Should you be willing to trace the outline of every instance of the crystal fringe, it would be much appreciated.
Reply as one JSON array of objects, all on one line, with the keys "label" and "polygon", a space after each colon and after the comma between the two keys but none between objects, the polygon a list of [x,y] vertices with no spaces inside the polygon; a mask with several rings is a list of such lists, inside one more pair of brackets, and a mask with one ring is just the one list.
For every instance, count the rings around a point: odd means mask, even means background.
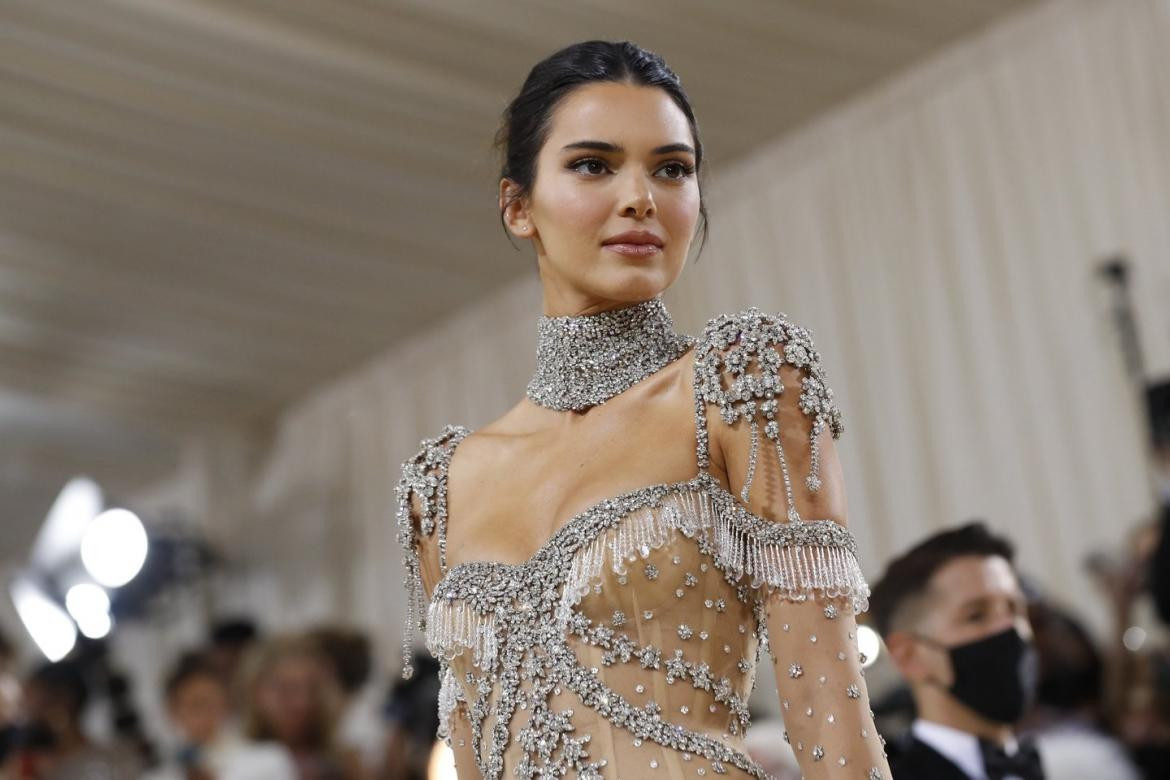
[{"label": "crystal fringe", "polygon": [[763,542],[736,527],[724,513],[717,522],[715,544],[717,561],[740,576],[750,575],[753,589],[766,584],[772,592],[792,601],[802,601],[819,597],[847,599],[853,611],[859,614],[868,608],[869,589],[853,552],[843,547],[805,544],[780,544]]},{"label": "crystal fringe", "polygon": [[450,747],[450,736],[451,716],[460,701],[465,700],[460,684],[453,669],[448,665],[445,669],[440,682],[440,688],[438,696],[438,711],[439,725],[435,736],[445,741]]},{"label": "crystal fringe", "polygon": [[[779,534],[762,534],[744,521],[754,516],[736,505],[716,502],[708,492],[699,490],[670,494],[658,506],[637,510],[575,553],[557,611],[558,622],[566,625],[573,607],[588,593],[606,565],[616,574],[625,574],[627,565],[674,541],[678,532],[690,538],[699,535],[721,568],[739,578],[749,575],[753,589],[766,585],[770,592],[795,602],[821,597],[846,599],[856,614],[867,610],[869,589],[851,546],[828,541],[829,536],[839,536],[848,532],[831,521],[804,521],[798,524],[757,522],[770,526],[767,530],[807,541],[796,543],[765,537]],[[834,535],[827,532],[825,524],[836,526]]]},{"label": "crystal fringe", "polygon": [[561,599],[556,615],[559,625],[566,625],[573,607],[588,593],[594,582],[599,579],[604,565],[608,562],[612,571],[619,575],[627,573],[626,564],[649,556],[651,551],[661,548],[675,539],[678,532],[692,538],[703,529],[702,522],[703,515],[694,504],[696,492],[675,492],[663,498],[658,506],[642,508],[625,517],[614,527],[602,533],[575,554],[562,591]]},{"label": "crystal fringe", "polygon": [[[766,587],[769,594],[797,602],[820,598],[845,599],[855,614],[868,609],[869,587],[859,567],[850,531],[833,521],[770,522],[751,514],[728,495],[717,501],[706,489],[671,492],[656,505],[635,510],[574,552],[556,612],[557,623],[566,627],[573,609],[600,578],[604,567],[619,575],[627,573],[627,565],[676,540],[678,534],[699,539],[703,550],[712,554],[718,566],[738,579],[749,575],[752,588]],[[433,655],[449,660],[470,649],[474,664],[481,670],[492,670],[497,652],[494,613],[481,612],[464,600],[436,598],[428,607],[426,643]]]},{"label": "crystal fringe", "polygon": [[436,658],[441,657],[449,661],[470,648],[474,665],[483,670],[491,669],[494,665],[497,649],[494,614],[482,614],[464,600],[436,599],[429,605],[425,638],[428,649]]}]

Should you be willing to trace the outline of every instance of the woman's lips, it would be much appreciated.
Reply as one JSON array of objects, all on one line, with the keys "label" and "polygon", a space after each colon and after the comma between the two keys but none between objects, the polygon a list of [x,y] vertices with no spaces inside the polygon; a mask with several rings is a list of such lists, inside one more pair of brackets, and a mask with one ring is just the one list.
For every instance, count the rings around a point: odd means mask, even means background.
[{"label": "woman's lips", "polygon": [[613,243],[604,245],[608,249],[628,256],[637,257],[645,257],[661,251],[661,248],[654,244],[646,243],[642,244],[626,243]]}]

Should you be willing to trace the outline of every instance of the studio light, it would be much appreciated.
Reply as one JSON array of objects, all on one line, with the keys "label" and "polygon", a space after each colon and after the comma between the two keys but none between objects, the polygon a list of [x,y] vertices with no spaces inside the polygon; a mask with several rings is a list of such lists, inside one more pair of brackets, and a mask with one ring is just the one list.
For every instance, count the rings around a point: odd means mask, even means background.
[{"label": "studio light", "polygon": [[81,541],[81,559],[87,571],[99,583],[107,587],[116,588],[128,583],[142,568],[148,552],[148,540],[143,524],[133,512],[125,509],[109,509],[96,516],[88,526]]},{"label": "studio light", "polygon": [[82,583],[73,586],[67,591],[65,599],[66,609],[73,618],[82,634],[91,639],[101,639],[109,633],[112,627],[112,620],[110,616],[110,599],[105,590],[93,583]]},{"label": "studio light", "polygon": [[72,618],[45,591],[27,576],[21,575],[14,579],[10,586],[10,595],[20,618],[34,642],[49,661],[55,662],[65,657],[74,647],[77,637],[77,631]]}]

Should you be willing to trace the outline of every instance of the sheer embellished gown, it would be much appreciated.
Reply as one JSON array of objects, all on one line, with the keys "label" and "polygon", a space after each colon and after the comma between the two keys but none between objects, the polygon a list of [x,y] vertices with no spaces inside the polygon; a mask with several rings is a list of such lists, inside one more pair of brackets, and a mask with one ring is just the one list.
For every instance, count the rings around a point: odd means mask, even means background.
[{"label": "sheer embellished gown", "polygon": [[[553,409],[581,409],[603,402],[680,357],[691,361],[694,410],[693,477],[618,492],[564,521],[533,555],[519,564],[477,560],[448,565],[446,531],[461,521],[447,512],[448,464],[471,429],[447,424],[404,463],[397,489],[399,537],[403,547],[408,603],[402,674],[409,678],[412,630],[422,630],[428,650],[440,661],[439,735],[455,750],[459,776],[625,778],[768,777],[745,750],[749,696],[755,687],[758,665],[769,655],[774,665],[786,736],[806,778],[890,778],[882,741],[874,726],[856,636],[856,615],[867,608],[868,587],[859,567],[855,541],[832,494],[842,494],[838,468],[821,468],[822,450],[843,433],[842,419],[809,332],[784,316],[752,308],[710,319],[700,337],[677,333],[659,297],[616,311],[569,317],[540,317],[537,371],[527,397]],[[725,485],[712,470],[712,442],[718,440],[727,472]]]}]

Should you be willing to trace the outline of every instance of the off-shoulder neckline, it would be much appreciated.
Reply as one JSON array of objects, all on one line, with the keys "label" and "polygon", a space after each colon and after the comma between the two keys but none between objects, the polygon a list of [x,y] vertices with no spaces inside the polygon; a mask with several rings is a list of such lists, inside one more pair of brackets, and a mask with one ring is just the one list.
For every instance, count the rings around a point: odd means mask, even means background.
[{"label": "off-shoulder neckline", "polygon": [[[768,520],[752,512],[741,499],[722,485],[709,470],[700,467],[697,474],[687,479],[646,484],[602,499],[576,513],[563,523],[525,559],[514,563],[486,560],[465,561],[448,567],[437,583],[433,592],[437,593],[442,585],[462,570],[473,568],[490,568],[506,570],[522,570],[530,568],[547,555],[550,548],[604,505],[625,500],[643,492],[658,490],[669,492],[689,488],[710,488],[722,501],[728,501],[748,516],[764,523],[785,522],[778,520]],[[668,365],[673,365],[688,355],[693,368],[701,358],[704,337],[712,327],[746,314],[754,315],[765,314],[758,307],[750,306],[734,312],[724,312],[708,319],[702,335],[695,336],[686,351]],[[460,424],[453,424],[446,427],[458,435],[454,440],[447,455],[448,468],[459,445],[468,437],[479,430]],[[773,315],[786,322],[790,322],[784,312]]]},{"label": "off-shoulder neckline", "polygon": [[618,503],[642,493],[660,491],[664,494],[691,489],[710,489],[722,500],[731,502],[738,510],[761,522],[768,523],[780,522],[760,517],[745,506],[740,499],[725,488],[710,472],[702,471],[685,480],[651,483],[630,489],[599,500],[575,514],[563,523],[527,558],[518,562],[508,562],[488,560],[478,560],[464,561],[449,567],[434,587],[431,601],[447,581],[455,579],[463,570],[488,568],[506,571],[525,570],[537,565],[561,539],[570,535],[579,526],[608,504]]}]

